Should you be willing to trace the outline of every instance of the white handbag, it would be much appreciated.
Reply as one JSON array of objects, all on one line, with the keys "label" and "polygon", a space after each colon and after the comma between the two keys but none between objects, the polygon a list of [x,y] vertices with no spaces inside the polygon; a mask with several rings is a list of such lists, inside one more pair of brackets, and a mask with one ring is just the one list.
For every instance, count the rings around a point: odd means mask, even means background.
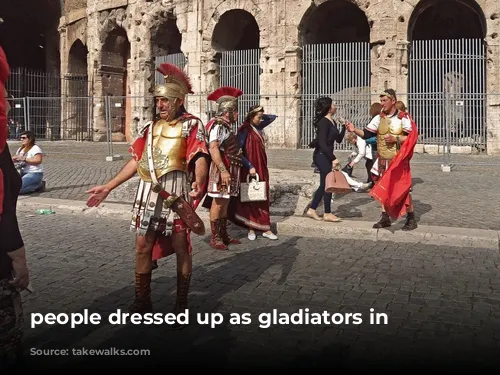
[{"label": "white handbag", "polygon": [[250,181],[250,175],[247,176],[247,183],[241,183],[240,190],[240,198],[241,202],[248,202],[267,201],[267,186],[265,181],[259,181],[259,177],[256,173],[256,179]]}]

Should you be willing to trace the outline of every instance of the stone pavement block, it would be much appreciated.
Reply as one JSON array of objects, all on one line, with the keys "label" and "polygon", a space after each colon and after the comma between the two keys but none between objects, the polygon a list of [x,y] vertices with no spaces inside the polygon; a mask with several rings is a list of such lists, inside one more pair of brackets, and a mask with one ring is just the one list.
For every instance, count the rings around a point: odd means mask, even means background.
[{"label": "stone pavement block", "polygon": [[400,224],[389,228],[378,230],[377,235],[377,240],[400,242],[400,238],[406,242],[425,243],[430,245],[435,244],[442,246],[459,244],[460,246],[498,249],[499,235],[498,231],[476,229],[469,231],[465,231],[459,228],[452,228],[420,225],[416,230],[408,232],[399,230],[403,226]]},{"label": "stone pavement block", "polygon": [[[450,155],[451,173],[443,173],[440,167],[444,160],[442,155],[416,154],[412,160],[412,170],[415,207],[417,217],[420,225],[443,226],[498,230],[500,208],[497,197],[496,187],[500,178],[500,156],[468,155]],[[107,143],[73,142],[41,142],[41,146],[45,153],[44,162],[47,191],[33,196],[86,201],[88,197],[87,191],[90,187],[105,183],[116,174],[130,158],[127,151],[128,144],[114,144],[114,154],[122,154],[125,160],[110,162],[105,161],[108,152]],[[319,175],[312,173],[310,166],[312,158],[312,150],[268,150],[268,158],[271,171],[271,185],[279,188],[280,194],[272,193],[273,203],[271,209],[275,215],[300,215],[309,202],[319,182]],[[367,193],[353,193],[343,197],[335,197],[332,206],[334,213],[348,221],[364,221],[373,223],[378,220],[380,213],[378,204]],[[115,203],[130,202],[133,198],[133,188],[123,192],[121,187],[111,195]],[[355,166],[354,177],[363,181],[366,177],[366,171],[361,167]],[[338,152],[340,159],[347,158],[348,152]],[[478,190],[476,181],[481,181],[481,189]]]},{"label": "stone pavement block", "polygon": [[[25,240],[35,293],[25,300],[27,350],[54,348],[149,349],[151,355],[92,357],[92,367],[100,361],[107,366],[138,368],[147,368],[169,356],[182,360],[204,357],[204,367],[253,366],[274,363],[289,367],[326,363],[336,358],[335,364],[344,369],[372,368],[376,363],[387,365],[402,361],[402,369],[425,363],[438,352],[439,358],[429,366],[437,368],[445,361],[459,361],[465,357],[470,363],[460,362],[458,368],[484,368],[496,357],[500,344],[491,336],[500,319],[492,314],[499,304],[498,292],[482,285],[497,278],[497,268],[485,267],[479,272],[471,272],[478,263],[500,262],[500,254],[487,249],[433,245],[362,241],[354,239],[340,239],[341,246],[330,246],[331,239],[283,236],[277,241],[247,241],[224,254],[210,249],[203,238],[194,237],[194,272],[190,298],[194,316],[199,312],[219,312],[224,314],[224,323],[214,328],[196,324],[178,332],[170,331],[166,324],[151,326],[130,325],[113,326],[105,322],[109,314],[119,308],[125,311],[133,296],[133,238],[121,221],[106,217],[57,215],[19,217]],[[265,317],[272,317],[273,312],[295,314],[307,308],[309,313],[328,314],[362,313],[363,324],[335,324],[330,320],[319,325],[271,323],[270,328],[258,328]],[[30,328],[30,312],[80,312],[84,309],[102,314],[104,321],[101,325],[80,326],[72,330],[60,324]],[[160,268],[154,271],[153,297],[156,312],[165,314],[171,311],[175,300],[175,258],[160,260]],[[45,369],[52,368],[62,361],[80,369],[90,365],[90,359],[74,356],[65,358],[29,356],[24,365]],[[252,322],[247,325],[229,325],[229,313],[251,313]],[[387,314],[388,324],[370,325],[370,307],[377,313]],[[326,248],[331,259],[342,259],[338,263],[324,262]],[[69,248],[73,250],[66,256],[60,256],[61,247]],[[391,266],[388,271],[381,270],[380,265],[386,262]],[[385,278],[370,278],[377,273]],[[463,291],[464,282],[471,288]],[[70,254],[79,254],[75,260]]]}]

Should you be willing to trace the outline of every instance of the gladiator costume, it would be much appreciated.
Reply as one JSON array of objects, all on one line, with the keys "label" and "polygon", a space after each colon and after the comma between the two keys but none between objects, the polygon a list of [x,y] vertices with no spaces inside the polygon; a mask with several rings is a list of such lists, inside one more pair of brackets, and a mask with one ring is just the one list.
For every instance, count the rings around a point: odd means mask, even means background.
[{"label": "gladiator costume", "polygon": [[23,310],[20,292],[10,284],[13,270],[12,260],[9,256],[10,253],[24,247],[23,240],[18,225],[16,211],[17,199],[22,183],[21,178],[14,166],[7,143],[7,136],[8,132],[7,123],[8,103],[7,105],[5,87],[10,71],[3,49],[0,46],[0,239],[0,363],[0,367],[12,365],[19,359],[22,352],[22,341],[24,326]]},{"label": "gladiator costume", "polygon": [[[139,137],[132,143],[129,151],[138,163],[137,172],[140,178],[133,207],[133,215],[130,229],[142,237],[149,231],[155,231],[155,243],[151,254],[137,254],[137,266],[135,282],[135,301],[131,311],[148,312],[152,310],[151,295],[151,270],[153,261],[174,254],[171,234],[184,234],[187,240],[189,256],[192,252],[190,237],[191,230],[197,234],[204,234],[203,223],[194,211],[201,201],[194,201],[189,195],[195,176],[195,162],[200,157],[209,157],[204,126],[201,120],[186,112],[183,106],[171,121],[160,119],[146,123],[144,127],[138,130]],[[182,70],[171,64],[163,64],[157,69],[165,77],[165,84],[155,87],[155,98],[162,97],[172,101],[176,98],[183,99],[188,93],[192,93],[189,79]],[[184,273],[177,269],[177,288],[176,311],[181,311],[187,308],[187,299],[192,272]],[[138,272],[145,267],[150,271],[145,273]]]},{"label": "gladiator costume", "polygon": [[[209,143],[217,141],[219,145],[219,149],[223,163],[217,166],[213,159],[210,166],[207,192],[207,196],[203,206],[210,209],[213,198],[233,199],[239,197],[240,187],[240,170],[242,166],[242,151],[238,144],[235,132],[233,130],[231,125],[237,121],[234,118],[234,112],[238,110],[238,97],[244,93],[240,90],[232,87],[221,87],[209,95],[207,99],[217,102],[217,109],[216,116],[209,121],[206,128],[209,139]],[[228,233],[227,228],[228,218],[225,217],[211,222],[211,237],[210,246],[219,250],[227,250],[228,244],[240,244],[241,241],[231,238]],[[223,186],[221,175],[223,171],[228,171],[231,177],[231,181],[230,186]],[[222,117],[225,113],[229,113],[230,123]]]},{"label": "gladiator costume", "polygon": [[[378,174],[375,185],[369,194],[383,204],[385,210],[379,222],[375,223],[373,227],[377,229],[391,226],[391,218],[395,220],[407,214],[407,220],[402,229],[407,230],[415,229],[417,225],[413,211],[408,214],[406,210],[410,203],[411,188],[412,184],[410,163],[418,136],[418,132],[415,123],[408,113],[396,109],[394,114],[388,115],[383,112],[373,118],[365,129],[363,138],[367,139],[376,134],[377,146],[377,160],[374,167]],[[389,134],[396,138],[396,144],[387,144],[383,138]],[[386,90],[380,96],[386,96],[392,99],[396,99],[393,90]],[[406,141],[401,144],[398,138],[402,135],[407,135]]]}]

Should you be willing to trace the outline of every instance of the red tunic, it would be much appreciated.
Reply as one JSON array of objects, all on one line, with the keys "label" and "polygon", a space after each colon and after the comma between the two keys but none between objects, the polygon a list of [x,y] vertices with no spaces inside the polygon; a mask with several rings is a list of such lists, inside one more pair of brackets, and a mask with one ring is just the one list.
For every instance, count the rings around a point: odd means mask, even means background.
[{"label": "red tunic", "polygon": [[[245,122],[237,132],[248,132],[246,140],[243,148],[245,152],[245,156],[256,170],[260,181],[265,181],[267,189],[267,200],[258,202],[242,202],[238,199],[234,200],[233,205],[234,209],[230,211],[232,215],[231,220],[236,224],[248,228],[265,232],[271,229],[270,224],[269,173],[264,140],[259,132],[252,126]],[[240,182],[246,182],[249,171],[246,167],[241,168]]]},{"label": "red tunic", "polygon": [[[185,113],[178,119],[179,121],[198,120],[197,126],[193,126],[189,135],[186,139],[187,141],[186,161],[188,165],[188,175],[193,176],[191,183],[195,181],[195,166],[196,156],[201,153],[209,155],[207,147],[206,136],[204,130],[201,138],[199,130],[204,128],[201,120],[191,114]],[[171,236],[165,236],[160,234],[156,236],[155,243],[153,249],[153,260],[155,260],[174,254],[174,249],[171,240]],[[150,128],[148,126],[143,136],[135,140],[128,150],[136,161],[140,161],[147,139],[147,135]],[[191,230],[186,227],[186,231],[189,249],[189,253],[193,252],[190,237]],[[196,209],[200,203],[201,199],[190,201],[192,207]],[[205,180],[202,189],[203,193],[202,198],[206,194],[207,183]],[[180,227],[185,227],[183,220],[178,220],[175,224]]]},{"label": "red tunic", "polygon": [[394,220],[405,215],[410,202],[410,189],[412,185],[412,180],[410,162],[414,152],[414,148],[418,139],[418,131],[415,123],[408,113],[403,113],[402,116],[411,120],[412,131],[408,135],[406,140],[402,145],[398,153],[391,161],[387,169],[371,190],[370,195],[382,203],[387,214]]},{"label": "red tunic", "polygon": [[[5,94],[5,86],[10,73],[10,69],[7,60],[6,56],[2,48],[0,46],[0,155],[4,150],[6,144],[8,136],[7,117],[7,104]],[[1,219],[1,215],[3,211],[4,190],[3,177],[3,173],[0,168],[0,221]]]}]

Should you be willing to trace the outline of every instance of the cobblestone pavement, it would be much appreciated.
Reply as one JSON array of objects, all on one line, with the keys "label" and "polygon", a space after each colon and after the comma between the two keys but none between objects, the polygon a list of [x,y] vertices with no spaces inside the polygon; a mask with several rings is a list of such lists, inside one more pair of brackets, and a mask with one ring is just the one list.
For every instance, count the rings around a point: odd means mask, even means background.
[{"label": "cobblestone pavement", "polygon": [[[250,368],[265,365],[272,367],[307,368],[328,366],[337,369],[433,368],[480,369],[499,364],[500,306],[499,253],[491,250],[401,244],[350,240],[324,241],[290,237],[271,242],[261,238],[254,242],[245,241],[228,252],[216,252],[209,248],[206,238],[195,238],[194,268],[190,298],[192,319],[198,314],[223,313],[224,321],[213,329],[206,325],[194,324],[180,331],[170,331],[168,325],[109,325],[108,316],[117,309],[126,310],[133,297],[134,257],[132,233],[127,230],[128,222],[59,215],[34,216],[20,209],[19,217],[28,252],[34,292],[25,299],[26,329],[26,366],[40,369],[71,364],[73,369],[113,367],[139,368],[180,366],[184,369],[199,365],[208,368]],[[350,324],[295,325],[273,324],[268,328],[259,328],[259,315],[263,318],[275,309],[280,313],[295,313],[302,309],[309,309],[309,313],[337,313],[337,324],[350,313],[362,313],[362,324]],[[171,312],[175,299],[175,258],[159,261],[161,267],[154,271],[152,293],[156,312],[164,314]],[[103,324],[80,325],[73,329],[59,325],[41,325],[31,329],[30,313],[83,313],[84,309],[102,316]],[[36,351],[54,349],[83,349],[149,349],[150,356],[35,356]],[[251,324],[229,324],[230,313],[251,313]],[[387,313],[387,324],[368,324],[371,307],[377,313]]]},{"label": "cobblestone pavement", "polygon": [[[420,223],[426,225],[475,228],[498,230],[500,219],[500,203],[497,192],[500,180],[500,157],[452,155],[451,160],[453,169],[451,173],[442,172],[440,166],[444,157],[425,154],[415,154],[412,164],[416,213]],[[106,143],[93,143],[63,142],[59,143],[39,142],[46,154],[44,164],[46,171],[47,191],[39,195],[43,197],[82,200],[87,200],[86,191],[92,186],[105,183],[118,172],[129,157],[126,144],[113,145],[113,154],[120,154],[124,156],[124,160],[109,162],[104,161],[108,150]],[[367,194],[350,194],[335,201],[333,205],[334,212],[347,220],[358,220],[377,221],[380,213],[378,204]],[[313,176],[311,167],[311,150],[269,150],[269,167],[274,168],[292,170],[309,170]],[[354,177],[365,180],[366,173],[363,165],[355,166]],[[339,153],[340,160],[346,160],[348,153]],[[15,144],[11,144],[11,153],[15,150]]]}]

